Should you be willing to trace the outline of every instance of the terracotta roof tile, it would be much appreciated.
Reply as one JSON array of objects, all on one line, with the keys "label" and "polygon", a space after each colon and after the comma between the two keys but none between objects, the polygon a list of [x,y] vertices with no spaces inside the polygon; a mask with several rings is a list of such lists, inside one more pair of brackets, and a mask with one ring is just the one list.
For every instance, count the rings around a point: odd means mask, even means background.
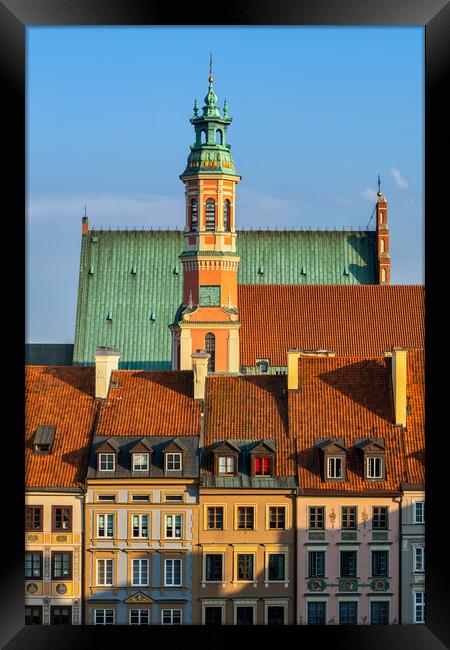
[{"label": "terracotta roof tile", "polygon": [[[87,462],[89,443],[93,428],[96,406],[93,397],[94,393],[95,367],[76,367],[26,366],[25,372],[25,487],[76,488],[83,485]],[[51,454],[35,455],[32,450],[33,439],[37,428],[44,425],[56,426],[56,431]]]},{"label": "terracotta roof tile", "polygon": [[424,353],[424,350],[415,350],[408,353],[407,372],[407,398],[409,398],[410,414],[407,413],[407,431],[405,437],[406,470],[407,476],[407,482],[411,484],[425,484],[425,433],[424,429],[425,409]]},{"label": "terracotta roof tile", "polygon": [[96,434],[106,436],[188,436],[199,435],[200,419],[200,404],[193,399],[193,373],[189,371],[143,371],[120,370],[112,372],[111,382],[118,387],[111,386],[107,401],[101,405],[99,418],[96,429]]},{"label": "terracotta roof tile", "polygon": [[241,325],[240,334],[240,365],[253,367],[257,358],[268,358],[272,366],[287,366],[287,349],[292,348],[332,350],[341,355],[379,356],[394,346],[411,348],[424,348],[424,287],[419,285],[353,286],[325,285],[238,285],[238,294]]}]

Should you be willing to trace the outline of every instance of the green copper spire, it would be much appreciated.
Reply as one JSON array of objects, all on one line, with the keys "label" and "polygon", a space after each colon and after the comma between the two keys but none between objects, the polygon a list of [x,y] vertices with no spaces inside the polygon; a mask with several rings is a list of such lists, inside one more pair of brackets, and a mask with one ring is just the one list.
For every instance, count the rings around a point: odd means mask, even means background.
[{"label": "green copper spire", "polygon": [[210,54],[209,85],[201,116],[196,99],[193,110],[194,114],[190,121],[194,125],[196,140],[191,149],[186,168],[182,175],[192,175],[200,172],[221,173],[233,175],[238,175],[234,167],[234,163],[230,152],[231,147],[227,142],[227,129],[232,120],[228,113],[228,105],[225,99],[222,116],[218,104],[218,99],[213,86],[214,79],[213,75],[212,54]]}]

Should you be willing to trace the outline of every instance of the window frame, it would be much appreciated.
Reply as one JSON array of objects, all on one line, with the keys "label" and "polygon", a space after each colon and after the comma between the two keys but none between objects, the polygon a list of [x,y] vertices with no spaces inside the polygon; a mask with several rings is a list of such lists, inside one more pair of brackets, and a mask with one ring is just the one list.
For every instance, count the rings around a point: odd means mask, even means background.
[{"label": "window frame", "polygon": [[[128,617],[128,624],[131,625],[150,625],[151,623],[150,608],[136,608],[132,607],[134,608],[129,608]],[[131,617],[132,619],[132,614],[133,612],[137,612],[139,613],[138,618],[139,618],[139,622],[132,622]],[[141,613],[143,612],[147,612],[148,622],[142,622],[141,619]]]},{"label": "window frame", "polygon": [[[115,516],[115,512],[96,512],[96,538],[104,540],[111,540],[115,539],[116,527]],[[112,517],[112,535],[100,535],[100,517],[106,517],[104,518]],[[104,529],[106,534],[109,528],[108,525],[107,520],[105,520]]]},{"label": "window frame", "polygon": [[[180,452],[165,452],[164,455],[164,464],[165,472],[182,472],[183,470],[183,454],[180,450]],[[176,469],[175,468],[169,469],[168,464],[169,466],[169,457],[175,457],[175,456],[179,457],[179,463],[180,467]],[[171,462],[174,462],[174,458],[170,458]]]},{"label": "window frame", "polygon": [[[390,625],[391,609],[391,604],[390,600],[376,600],[374,599],[370,601],[370,625]],[[385,623],[373,622],[373,607],[376,605],[380,605],[382,604],[387,606],[387,622]]]},{"label": "window frame", "polygon": [[[272,454],[256,454],[253,458],[253,475],[256,477],[273,477],[273,458]],[[260,471],[259,473],[257,470],[257,464],[261,463],[261,470],[264,470],[264,466],[267,461],[268,465],[268,472]]]},{"label": "window frame", "polygon": [[[42,532],[43,528],[43,505],[25,505],[25,532]],[[38,512],[39,514],[39,527],[28,527],[28,515],[30,511],[32,511],[31,518],[34,524],[35,517],[35,513]]]},{"label": "window frame", "polygon": [[[73,574],[73,551],[63,550],[56,550],[58,551],[51,550],[51,580],[60,581],[71,581]],[[68,555],[69,559],[69,576],[56,576],[55,569],[55,560],[57,555]],[[63,570],[63,563],[61,566]]]},{"label": "window frame", "polygon": [[[425,591],[413,591],[413,624],[425,624]],[[417,620],[417,607],[421,607],[422,611],[422,616],[423,620]],[[420,603],[417,603],[417,597],[418,595],[422,596],[424,602]]]},{"label": "window frame", "polygon": [[[244,530],[256,530],[257,509],[255,504],[235,504],[235,530],[243,531]],[[252,515],[253,519],[251,527],[245,526],[239,526],[240,512],[243,509],[252,509],[253,513]],[[246,523],[247,519],[247,512],[245,512],[244,523]]]},{"label": "window frame", "polygon": [[[217,551],[207,550],[209,551],[204,551],[203,556],[204,559],[203,564],[203,578],[202,582],[210,584],[219,583],[224,583],[225,563],[225,553],[222,551]],[[208,556],[216,556],[221,558],[221,574],[220,579],[208,579]]]},{"label": "window frame", "polygon": [[[255,578],[256,570],[256,555],[255,551],[249,551],[237,550],[235,556],[235,582],[244,583],[251,583],[256,582]],[[252,574],[252,578],[239,578],[239,560],[240,556],[250,557],[252,558],[251,562]],[[248,568],[246,566],[246,574]]]},{"label": "window frame", "polygon": [[[165,512],[164,515],[164,539],[175,540],[179,541],[185,539],[184,528],[184,513],[176,512]],[[168,534],[168,519],[169,517],[173,518],[172,529],[173,534],[171,535]],[[176,535],[177,527],[175,518],[181,517],[180,523],[178,528],[180,532],[179,536]]]},{"label": "window frame", "polygon": [[[33,605],[25,604],[25,625],[42,625],[43,623],[43,606],[41,605]],[[38,614],[39,621],[36,623],[32,622],[27,622],[27,618],[33,618],[33,610],[37,610]],[[29,614],[27,614],[27,610],[31,610]]]},{"label": "window frame", "polygon": [[[326,531],[326,506],[312,506],[308,506],[307,516],[308,520],[307,522],[308,526],[307,525],[307,530],[316,531]],[[313,508],[316,511],[321,510],[322,521],[322,525],[320,527],[316,525],[312,526],[311,524],[312,520],[312,512]],[[317,517],[317,511],[313,516]]]},{"label": "window frame", "polygon": [[[100,472],[114,472],[116,468],[116,455],[118,455],[114,452],[98,452],[97,457],[97,470]],[[104,468],[101,467],[102,463],[102,457],[112,457],[113,459],[113,466],[111,469],[110,467]]]},{"label": "window frame", "polygon": [[[101,557],[96,559],[95,585],[95,587],[114,587],[114,558],[109,558]],[[108,572],[106,566],[107,568],[107,563],[111,563],[111,583],[106,582],[102,583],[99,582],[99,569],[100,563],[104,563],[104,571],[105,581],[107,580],[107,576]]]},{"label": "window frame", "polygon": [[[133,452],[132,455],[132,471],[135,472],[149,472],[150,470],[150,454],[147,452]],[[136,457],[139,457],[137,456],[145,457],[146,459],[146,467],[142,468],[142,467],[137,468],[135,465],[136,463]]]},{"label": "window frame", "polygon": [[[65,624],[72,625],[72,605],[67,604],[63,603],[64,604],[59,604],[51,605],[50,610],[50,624],[52,625]],[[67,623],[56,623],[54,622],[55,618],[55,610],[57,610],[58,609],[65,609],[69,610],[68,614],[69,614]]]},{"label": "window frame", "polygon": [[[345,549],[339,548],[339,578],[354,578],[358,577],[358,551],[353,549]],[[354,563],[353,576],[351,571],[349,571],[349,574],[345,575],[343,571],[343,564],[345,564],[344,559],[344,554],[347,554],[347,558],[350,557],[349,553],[353,554],[352,557],[354,557]],[[348,562],[348,560],[345,561]]]},{"label": "window frame", "polygon": [[[336,455],[326,454],[326,480],[344,480],[344,458],[340,455]],[[330,464],[333,464],[334,473],[330,475]],[[340,475],[336,475],[336,470],[338,466],[338,460],[339,464]]]},{"label": "window frame", "polygon": [[[307,567],[308,579],[315,578],[326,578],[326,550],[322,549],[308,548],[307,551]],[[312,557],[313,553],[316,557],[319,553],[322,558],[322,573],[317,572],[317,557],[315,558],[316,571],[312,571]]]},{"label": "window frame", "polygon": [[[350,531],[358,529],[358,506],[346,505],[341,507],[341,530]],[[344,526],[344,510],[353,510],[354,514],[354,526]],[[350,514],[350,520],[353,518]],[[348,513],[347,516],[348,519]]]},{"label": "window frame", "polygon": [[[140,540],[144,539],[149,540],[150,538],[150,513],[132,512],[130,514],[130,539],[136,540]],[[143,526],[142,521],[145,516],[147,521],[146,525],[147,531],[147,535],[142,535]],[[136,516],[138,519],[138,527],[139,535],[136,536],[134,533],[135,528],[134,519]]]},{"label": "window frame", "polygon": [[[164,583],[164,587],[174,587],[178,588],[183,586],[183,558],[175,557],[164,557],[163,560],[163,569]],[[180,565],[180,584],[174,582],[174,580],[170,585],[167,581],[167,568],[169,563],[174,563],[179,561]],[[175,565],[173,564],[172,567],[172,573],[173,579],[175,579]]]},{"label": "window frame", "polygon": [[[267,519],[266,524],[266,530],[286,530],[288,527],[288,509],[286,505],[271,504],[267,504],[267,508],[266,515]],[[271,526],[271,509],[280,510],[284,510],[284,523],[282,527],[278,526]],[[276,513],[276,523],[278,523],[278,519],[279,517],[278,513]]]},{"label": "window frame", "polygon": [[[425,500],[418,500],[413,502],[414,506],[414,509],[413,524],[421,525],[425,524]],[[420,520],[417,520],[417,514],[418,508],[416,507],[420,504],[421,506],[421,515],[422,515]]]},{"label": "window frame", "polygon": [[[354,625],[358,624],[358,601],[354,600],[340,600],[338,604],[338,615],[339,625]],[[349,606],[349,605],[353,606],[355,610],[354,621],[348,622],[342,622],[342,616],[341,607],[344,606]]]},{"label": "window frame", "polygon": [[[216,476],[236,476],[237,464],[237,456],[234,454],[216,454]],[[223,473],[221,470],[221,460],[225,460],[225,470]],[[230,472],[228,468],[229,461],[232,461],[233,468]]]},{"label": "window frame", "polygon": [[[389,506],[383,505],[381,506],[372,506],[372,520],[371,518],[372,526],[372,530],[377,530],[375,531],[384,530],[389,530],[389,521],[390,517]],[[384,509],[385,511],[385,520],[386,518],[385,526],[375,526],[375,512],[376,508],[378,510]],[[379,516],[379,514],[378,513],[377,516],[377,520]]]},{"label": "window frame", "polygon": [[[115,609],[111,608],[93,608],[93,624],[96,625],[114,625],[115,623]],[[97,612],[103,612],[104,614],[104,622],[97,622]],[[112,619],[113,619],[111,623],[106,622],[106,612],[112,612]]]},{"label": "window frame", "polygon": [[[52,532],[64,534],[65,533],[71,533],[73,525],[73,507],[70,505],[64,505],[60,506],[56,505],[52,505],[51,520]],[[57,522],[57,510],[67,510],[69,514],[69,520],[67,528],[57,528],[56,524]],[[62,523],[64,520],[64,514],[62,514]]]},{"label": "window frame", "polygon": [[[384,455],[377,455],[368,455],[366,458],[366,479],[373,481],[378,480],[383,480],[384,476]],[[376,472],[375,461],[379,460],[379,476]],[[372,469],[374,470],[371,474],[370,468],[371,470],[371,463],[375,464]]]},{"label": "window frame", "polygon": [[[162,608],[161,606],[161,625],[183,625],[183,609],[181,608]],[[171,622],[170,623],[164,622],[164,612],[171,612],[170,617],[171,618]],[[174,616],[173,615],[174,612],[179,612],[180,619],[179,623],[174,623],[173,620]]]},{"label": "window frame", "polygon": [[[132,557],[130,564],[130,583],[131,587],[148,587],[150,583],[149,577],[149,573],[150,567],[149,558],[136,557]],[[142,570],[142,566],[146,566],[146,581],[142,583],[142,575],[144,572]],[[138,566],[138,582],[135,582],[135,562]]]},{"label": "window frame", "polygon": [[[376,549],[371,549],[370,553],[371,557],[370,558],[370,562],[371,578],[388,578],[390,569],[390,555],[389,550],[385,549],[378,549],[374,548]],[[380,554],[382,553],[384,554],[386,567],[385,568],[385,573],[375,573],[374,570],[376,561],[375,560],[376,554]]]},{"label": "window frame", "polygon": [[[25,569],[24,573],[26,581],[33,580],[43,580],[43,551],[35,551],[25,550]],[[26,556],[28,555],[32,556],[31,565],[31,576],[27,576],[26,571]],[[35,561],[33,556],[39,556],[39,576],[33,575]]]},{"label": "window frame", "polygon": [[[209,504],[205,504],[204,516],[205,520],[204,530],[222,530],[222,531],[226,529],[225,525],[226,517],[225,512],[226,514],[226,509],[224,505]],[[215,526],[210,528],[209,523],[210,519],[209,514],[209,510],[217,511],[218,510],[222,510],[222,526],[220,527]],[[217,523],[217,517],[215,511],[214,513],[214,523]]]},{"label": "window frame", "polygon": [[[288,551],[279,549],[281,550],[271,550],[266,552],[265,580],[265,581],[270,583],[279,584],[288,582]],[[284,556],[283,563],[283,578],[271,578],[269,573],[270,569],[270,556]]]},{"label": "window frame", "polygon": [[[423,574],[425,571],[425,546],[422,544],[418,544],[413,546],[413,573],[418,574]],[[421,568],[417,568],[417,561],[418,551],[420,551],[421,560],[420,563]]]},{"label": "window frame", "polygon": [[[322,625],[326,624],[327,612],[327,602],[323,600],[306,600],[306,625]],[[318,622],[310,622],[310,607],[319,605],[323,608],[323,622],[316,623]]]}]

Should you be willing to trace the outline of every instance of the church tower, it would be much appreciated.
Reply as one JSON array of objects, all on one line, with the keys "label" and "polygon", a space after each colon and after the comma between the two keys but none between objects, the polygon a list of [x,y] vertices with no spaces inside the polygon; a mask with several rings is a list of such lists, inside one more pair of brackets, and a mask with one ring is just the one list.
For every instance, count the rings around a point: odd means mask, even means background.
[{"label": "church tower", "polygon": [[229,116],[226,99],[221,113],[218,107],[218,98],[214,92],[211,60],[208,92],[200,115],[196,99],[193,110],[194,114],[190,121],[195,131],[195,143],[191,145],[186,168],[179,178],[185,183],[186,208],[183,251],[180,257],[183,268],[183,303],[177,312],[175,322],[170,326],[172,333],[172,369],[192,369],[192,354],[202,348],[210,354],[208,365],[209,372],[239,373],[239,322],[237,286],[237,274],[239,259],[236,253],[235,204],[236,185],[241,179],[235,168],[227,138],[227,130],[232,120]]}]

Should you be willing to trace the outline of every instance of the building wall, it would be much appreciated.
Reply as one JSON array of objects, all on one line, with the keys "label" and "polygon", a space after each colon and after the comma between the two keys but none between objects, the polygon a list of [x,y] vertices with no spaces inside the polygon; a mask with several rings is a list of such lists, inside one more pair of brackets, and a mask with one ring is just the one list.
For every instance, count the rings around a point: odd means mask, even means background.
[{"label": "building wall", "polygon": [[[85,570],[86,624],[94,624],[95,608],[113,609],[115,613],[114,624],[129,624],[129,609],[150,609],[150,624],[161,624],[161,609],[182,609],[182,624],[190,624],[192,620],[193,552],[193,542],[197,538],[198,518],[198,493],[193,481],[168,481],[163,484],[142,479],[135,481],[88,481],[85,511]],[[182,587],[164,587],[164,559],[182,559]],[[113,587],[98,587],[96,577],[97,559],[113,559]],[[148,586],[132,586],[132,559],[149,559],[149,573]],[[165,515],[183,514],[183,530],[181,539],[173,540],[165,538]],[[132,539],[132,514],[149,514],[149,539]],[[99,538],[97,528],[97,514],[114,513],[114,537],[110,539]],[[137,503],[133,501],[133,495],[149,494],[149,503]],[[183,502],[169,504],[166,500],[168,495],[183,495]],[[98,501],[101,494],[116,496],[113,503]]]},{"label": "building wall", "polygon": [[404,493],[402,500],[401,519],[401,620],[402,624],[412,624],[417,622],[415,614],[415,593],[425,593],[425,572],[417,570],[415,564],[415,551],[416,547],[423,547],[425,550],[425,524],[415,523],[415,503],[420,502],[425,502],[425,495],[424,491],[408,491]]},{"label": "building wall", "polygon": [[[42,580],[25,579],[25,606],[42,607],[42,624],[47,625],[51,623],[51,608],[59,606],[72,607],[72,625],[82,624],[82,610],[81,606],[82,588],[82,498],[81,494],[74,494],[63,492],[34,491],[25,493],[25,506],[42,506],[42,531],[25,531],[25,552],[42,552],[43,563]],[[52,580],[52,554],[58,551],[67,551],[72,553],[72,579],[68,580],[60,579]],[[52,521],[52,510],[53,506],[70,506],[72,510],[72,523],[71,530],[66,532],[53,530]]]},{"label": "building wall", "polygon": [[[254,609],[254,624],[266,624],[267,606],[275,604],[285,608],[285,624],[293,624],[295,619],[294,591],[295,577],[295,554],[293,516],[293,499],[291,490],[238,489],[200,488],[199,531],[198,555],[199,577],[194,614],[194,619],[197,624],[204,623],[204,608],[208,606],[222,607],[222,624],[235,624],[236,606],[249,606]],[[268,580],[267,572],[268,556],[269,552],[286,554],[285,565],[285,581],[273,582]],[[206,567],[206,557],[208,553],[223,554],[223,579],[219,582],[207,582],[205,573]],[[237,571],[237,556],[240,553],[254,554],[254,579],[248,582],[238,580]],[[237,507],[246,505],[253,505],[255,509],[255,526],[253,530],[238,530],[237,525]],[[285,530],[270,530],[268,522],[268,510],[270,506],[283,506],[286,510]],[[207,526],[207,508],[212,505],[224,507],[224,530],[209,530]]]},{"label": "building wall", "polygon": [[[307,624],[308,602],[326,602],[325,624],[339,624],[339,601],[357,601],[357,624],[371,624],[371,601],[389,601],[389,624],[399,624],[399,523],[400,505],[398,497],[358,497],[354,496],[336,497],[325,496],[300,496],[297,500],[297,520],[298,524],[297,551],[297,624]],[[371,554],[372,550],[387,550],[389,554],[388,584],[387,589],[377,591],[374,587],[371,572]],[[357,586],[355,592],[340,580],[340,551],[353,551],[357,552]],[[324,588],[312,585],[308,576],[308,551],[325,551],[325,567]],[[386,531],[372,530],[372,510],[373,506],[389,506],[388,527]],[[323,506],[325,510],[325,527],[323,531],[308,529],[308,513],[311,506]],[[357,506],[357,529],[352,531],[341,530],[341,506]]]}]

